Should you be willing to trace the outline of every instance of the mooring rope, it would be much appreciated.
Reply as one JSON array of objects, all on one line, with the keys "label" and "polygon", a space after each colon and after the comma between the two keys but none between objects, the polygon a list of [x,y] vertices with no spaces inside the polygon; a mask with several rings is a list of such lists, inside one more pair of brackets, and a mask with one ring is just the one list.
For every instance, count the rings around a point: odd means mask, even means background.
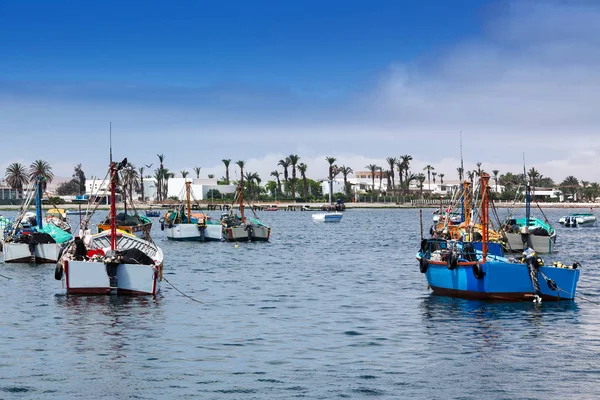
[{"label": "mooring rope", "polygon": [[1,274],[0,273],[0,277],[4,278],[8,280],[11,280],[12,278],[5,276]]},{"label": "mooring rope", "polygon": [[204,303],[184,293],[176,287],[169,281],[163,276],[162,279],[166,282],[178,292],[184,296],[195,302],[202,304],[204,304]]}]

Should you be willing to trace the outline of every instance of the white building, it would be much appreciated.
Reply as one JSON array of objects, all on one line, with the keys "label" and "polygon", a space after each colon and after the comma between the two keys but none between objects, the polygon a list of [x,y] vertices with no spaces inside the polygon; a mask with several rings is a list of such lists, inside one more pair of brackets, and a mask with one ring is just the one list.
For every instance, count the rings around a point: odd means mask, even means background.
[{"label": "white building", "polygon": [[[222,194],[226,194],[235,193],[237,187],[234,185],[221,185],[217,184],[217,179],[199,178],[170,178],[168,181],[168,186],[167,197],[171,197],[173,196],[177,197],[181,200],[185,200],[185,185],[186,181],[191,182],[191,189],[193,196],[196,200],[206,200],[208,192],[212,189],[216,189]],[[147,196],[151,198],[156,198],[156,192],[154,180],[152,178],[152,183],[154,191],[154,196]],[[147,185],[145,181],[143,185]]]},{"label": "white building", "polygon": [[[336,193],[345,193],[344,183],[343,179],[334,179],[332,182],[332,189],[333,191],[332,196]],[[328,197],[330,188],[328,180],[321,180],[321,185],[323,196]]]}]

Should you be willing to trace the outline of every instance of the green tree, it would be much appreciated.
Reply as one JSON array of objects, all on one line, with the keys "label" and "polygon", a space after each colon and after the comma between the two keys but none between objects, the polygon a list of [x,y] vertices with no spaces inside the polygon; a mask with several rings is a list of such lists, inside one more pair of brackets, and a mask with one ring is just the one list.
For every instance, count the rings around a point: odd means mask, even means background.
[{"label": "green tree", "polygon": [[431,171],[435,170],[434,169],[434,167],[430,165],[428,165],[422,169],[427,171],[427,177],[428,181],[429,191],[431,191],[430,180],[431,182]]},{"label": "green tree", "polygon": [[280,178],[281,172],[275,170],[270,173],[270,176],[274,176],[276,178],[277,186],[277,192],[281,197],[282,193],[281,184]]},{"label": "green tree", "polygon": [[193,169],[196,174],[196,178],[199,178],[201,170],[201,167],[194,167]]},{"label": "green tree", "polygon": [[47,184],[52,182],[54,176],[52,172],[52,169],[48,162],[41,160],[36,160],[30,165],[29,172],[29,179],[32,180],[37,176],[44,178],[42,182],[42,189],[45,193]]},{"label": "green tree", "polygon": [[441,173],[439,174],[440,180],[440,184],[443,184],[443,179],[445,175],[446,174]]},{"label": "green tree", "polygon": [[497,194],[498,190],[498,178],[499,170],[495,169],[497,170],[492,170],[493,176],[493,178],[495,182],[495,191]]},{"label": "green tree", "polygon": [[398,160],[396,157],[387,157],[386,160],[388,163],[390,167],[389,173],[390,175],[392,186],[391,190],[395,189],[395,176],[394,169]]},{"label": "green tree", "polygon": [[231,159],[222,159],[223,164],[224,163],[226,170],[226,174],[225,176],[226,180],[226,184],[229,185],[230,183],[229,164],[230,166]]},{"label": "green tree", "polygon": [[284,159],[279,160],[278,165],[282,166],[284,170],[283,172],[284,176],[284,179],[286,191],[287,194],[287,186],[289,176],[288,173],[288,168],[290,165],[290,161],[289,157],[287,157]]},{"label": "green tree", "polygon": [[367,170],[371,173],[372,183],[372,190],[374,193],[375,189],[375,174],[376,172],[379,168],[381,168],[374,164],[370,164],[366,166]]},{"label": "green tree", "polygon": [[[401,163],[402,169],[404,172],[405,177],[405,181],[406,183],[409,173],[410,163],[413,159],[413,157],[409,155],[403,155],[399,158],[402,160]],[[410,184],[406,184],[407,189],[409,185]]]},{"label": "green tree", "polygon": [[82,169],[82,164],[80,163],[74,167],[73,179],[75,182],[77,186],[77,193],[74,194],[84,195],[86,191],[86,177],[84,172]]},{"label": "green tree", "polygon": [[189,174],[189,172],[184,170],[182,171],[180,171],[180,172],[182,176],[182,178],[186,178]]},{"label": "green tree", "polygon": [[351,190],[350,185],[347,180],[348,175],[353,173],[353,169],[351,167],[347,167],[343,165],[339,169],[339,170],[342,174],[344,178],[344,183],[345,195],[347,196],[351,194]]},{"label": "green tree", "polygon": [[289,161],[290,165],[292,168],[292,179],[291,186],[292,198],[295,199],[296,197],[295,186],[297,181],[296,176],[296,166],[300,158],[298,155],[293,154],[287,157]]},{"label": "green tree", "polygon": [[300,163],[298,166],[298,171],[300,172],[303,183],[303,198],[306,200],[308,196],[308,184],[306,175],[307,169],[307,165],[304,163]]}]

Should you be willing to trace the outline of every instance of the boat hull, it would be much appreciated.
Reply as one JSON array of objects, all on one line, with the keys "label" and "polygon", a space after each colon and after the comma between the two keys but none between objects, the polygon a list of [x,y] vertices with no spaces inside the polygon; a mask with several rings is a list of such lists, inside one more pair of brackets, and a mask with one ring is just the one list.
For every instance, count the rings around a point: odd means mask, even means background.
[{"label": "boat hull", "polygon": [[[101,295],[111,293],[111,286],[110,279],[107,272],[107,265],[102,262],[80,261],[69,260],[64,262],[63,265],[67,289],[67,294],[96,294]],[[116,286],[112,288],[115,294],[135,295],[138,294],[155,295],[160,289],[159,270],[153,266],[137,264],[119,264],[116,268]]]},{"label": "boat hull", "polygon": [[316,222],[340,222],[344,214],[336,212],[334,213],[317,213],[312,215],[312,219]]},{"label": "boat hull", "polygon": [[[546,236],[530,235],[529,239],[531,246],[537,254],[545,254],[552,253],[555,249],[555,240],[556,236]],[[524,250],[522,235],[519,233],[505,233],[506,241],[506,246],[507,250],[514,252],[519,252]]]},{"label": "boat hull", "polygon": [[253,226],[251,231],[247,230],[245,226],[240,226],[238,227],[231,227],[223,228],[223,238],[227,241],[268,241],[270,237],[270,228],[263,226]]},{"label": "boat hull", "polygon": [[[3,243],[4,263],[32,263],[32,255],[29,248],[29,245],[24,243]],[[37,243],[34,251],[35,259],[35,263],[56,263],[58,260],[61,247],[59,244],[53,243],[47,243],[41,244]]]},{"label": "boat hull", "polygon": [[[449,269],[445,263],[434,263],[428,262],[425,274],[429,285],[435,294],[468,298],[502,300],[531,300],[534,296],[534,290],[527,264],[498,261],[489,261],[480,265],[485,275],[480,280],[474,275],[472,262],[467,265],[459,265],[465,263],[461,263],[454,269]],[[538,279],[542,300],[573,300],[580,273],[579,269],[549,267],[541,266],[538,271]],[[546,282],[543,275],[555,282],[559,289],[552,290]]]},{"label": "boat hull", "polygon": [[179,241],[221,241],[222,237],[222,226],[219,224],[207,224],[203,227],[200,227],[196,224],[176,224],[165,228],[167,239]]},{"label": "boat hull", "polygon": [[[148,224],[130,226],[128,225],[117,225],[117,229],[127,232],[134,235],[139,238],[143,239],[146,235],[146,232],[151,232],[152,223],[146,223]],[[98,233],[106,231],[110,231],[110,225],[98,224]]]},{"label": "boat hull", "polygon": [[559,221],[563,226],[568,227],[591,227],[596,226],[597,222],[595,215],[586,215],[584,216],[575,216],[561,217]]}]

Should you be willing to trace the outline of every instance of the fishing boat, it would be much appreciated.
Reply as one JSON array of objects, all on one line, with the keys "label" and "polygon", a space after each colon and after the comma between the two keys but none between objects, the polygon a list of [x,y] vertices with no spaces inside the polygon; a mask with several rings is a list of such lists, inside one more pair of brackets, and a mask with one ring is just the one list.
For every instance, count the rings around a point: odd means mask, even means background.
[{"label": "fishing boat", "polygon": [[186,203],[179,205],[176,209],[167,211],[164,216],[160,221],[162,230],[166,230],[166,235],[168,240],[189,241],[221,241],[222,237],[222,226],[220,222],[213,221],[209,216],[203,213],[191,213],[191,182],[187,181],[185,185],[186,199]]},{"label": "fishing boat", "polygon": [[481,173],[482,202],[481,221],[483,238],[480,244],[470,242],[437,238],[422,239],[420,249],[416,255],[421,271],[426,277],[429,286],[436,294],[468,298],[502,300],[531,300],[538,302],[545,300],[573,300],[580,274],[579,263],[568,266],[561,263],[554,263],[550,265],[544,265],[543,260],[530,248],[525,250],[521,259],[507,258],[503,255],[501,247],[490,245],[488,238],[489,212],[488,208],[489,196],[489,174]]},{"label": "fishing boat", "polygon": [[278,210],[278,205],[268,205],[268,206],[264,208],[264,211],[278,211],[279,209]]},{"label": "fishing boat", "polygon": [[250,218],[245,215],[245,208],[243,200],[243,177],[240,181],[236,195],[239,202],[239,206],[240,216],[237,215],[233,207],[226,213],[221,214],[222,235],[224,240],[231,242],[240,241],[246,241],[250,242],[259,241],[268,241],[270,237],[270,228],[259,220],[251,206],[250,209],[254,214],[254,218]]},{"label": "fishing boat", "polygon": [[54,225],[59,228],[66,232],[71,233],[71,226],[68,221],[67,215],[64,209],[53,208],[46,211],[45,223]]},{"label": "fishing boat", "polygon": [[145,213],[146,217],[160,217],[160,212],[159,210],[151,209],[147,209],[149,210],[145,210]]},{"label": "fishing boat", "polygon": [[[44,177],[36,176],[33,180],[33,188],[25,199],[19,214],[8,228],[6,228],[3,246],[4,259],[5,263],[56,263],[63,244],[73,237],[67,232],[52,224],[46,224],[42,216],[42,194]],[[36,210],[35,214],[27,211],[34,197]]]},{"label": "fishing boat", "polygon": [[[116,214],[117,229],[134,235],[140,238],[144,238],[149,237],[152,225],[152,221],[148,217],[138,214],[135,208],[132,213],[128,211],[125,203],[125,210]],[[105,219],[100,223],[98,225],[98,233],[109,230],[111,225],[111,214],[109,213]]]},{"label": "fishing boat", "polygon": [[591,227],[596,226],[597,222],[595,215],[592,213],[576,213],[564,216],[559,219],[559,223],[566,227]]},{"label": "fishing boat", "polygon": [[84,216],[92,212],[91,211],[85,210],[83,210],[69,209],[65,211],[67,215],[82,215]]},{"label": "fishing boat", "polygon": [[150,240],[145,240],[137,237],[128,232],[118,230],[115,196],[115,190],[118,172],[127,164],[126,159],[119,163],[110,162],[110,179],[111,203],[109,215],[110,225],[109,229],[93,235],[88,228],[91,214],[83,221],[81,235],[69,243],[55,269],[55,279],[65,281],[67,294],[118,294],[133,295],[137,294],[154,295],[159,292],[163,268],[163,252],[157,245]]},{"label": "fishing boat", "polygon": [[526,210],[526,214],[524,218],[514,218],[509,216],[504,222],[501,227],[501,231],[505,241],[505,250],[512,252],[520,252],[528,248],[532,248],[536,253],[543,254],[551,253],[555,250],[556,236],[556,231],[547,220],[542,220],[531,215],[531,206],[530,187],[527,183],[525,196]]}]

